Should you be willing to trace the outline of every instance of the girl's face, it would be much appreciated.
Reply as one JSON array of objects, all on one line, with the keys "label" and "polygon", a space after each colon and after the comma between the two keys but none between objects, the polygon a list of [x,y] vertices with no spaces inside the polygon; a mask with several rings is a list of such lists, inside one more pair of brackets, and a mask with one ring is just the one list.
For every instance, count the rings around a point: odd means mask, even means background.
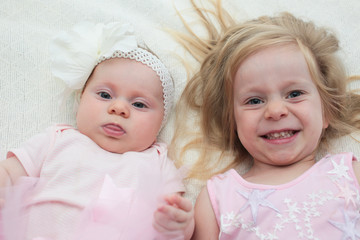
[{"label": "girl's face", "polygon": [[85,88],[81,98],[76,120],[79,131],[89,137],[102,148],[108,151],[118,153],[123,153],[129,151],[142,151],[148,148],[156,139],[159,130],[161,126],[164,114],[163,93],[160,79],[156,73],[149,67],[139,62],[133,60],[118,58],[114,58],[101,63],[96,67]]},{"label": "girl's face", "polygon": [[272,166],[287,165],[298,162],[304,159],[313,160],[315,151],[323,130],[329,125],[324,116],[322,105],[319,93],[310,75],[306,61],[300,49],[294,44],[289,44],[265,48],[250,56],[241,64],[236,73],[234,81],[234,110],[237,132],[241,142],[254,159],[254,163],[261,163]]}]

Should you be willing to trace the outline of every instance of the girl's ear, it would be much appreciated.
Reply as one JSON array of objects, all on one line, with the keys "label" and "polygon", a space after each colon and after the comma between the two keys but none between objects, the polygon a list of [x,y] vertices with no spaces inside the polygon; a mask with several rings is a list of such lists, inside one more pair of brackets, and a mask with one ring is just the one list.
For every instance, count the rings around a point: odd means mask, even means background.
[{"label": "girl's ear", "polygon": [[323,129],[327,129],[329,125],[328,115],[327,117],[327,115],[324,107],[324,103],[322,103],[322,117],[323,125]]},{"label": "girl's ear", "polygon": [[324,113],[323,116],[323,129],[324,129],[328,128],[329,124],[329,122],[326,116],[325,115]]}]

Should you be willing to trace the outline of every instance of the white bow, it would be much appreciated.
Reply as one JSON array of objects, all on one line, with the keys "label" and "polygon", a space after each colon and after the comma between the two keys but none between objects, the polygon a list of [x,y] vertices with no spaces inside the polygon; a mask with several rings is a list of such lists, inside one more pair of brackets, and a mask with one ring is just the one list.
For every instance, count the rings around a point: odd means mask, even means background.
[{"label": "white bow", "polygon": [[83,22],[74,26],[70,31],[61,33],[56,37],[54,39],[50,45],[50,53],[52,57],[52,61],[51,70],[54,76],[64,81],[68,88],[75,90],[82,89],[98,61],[101,57],[108,57],[117,50],[124,52],[128,52],[138,47],[133,28],[130,24],[123,24],[116,22],[105,24],[100,23],[96,24],[88,22]]}]

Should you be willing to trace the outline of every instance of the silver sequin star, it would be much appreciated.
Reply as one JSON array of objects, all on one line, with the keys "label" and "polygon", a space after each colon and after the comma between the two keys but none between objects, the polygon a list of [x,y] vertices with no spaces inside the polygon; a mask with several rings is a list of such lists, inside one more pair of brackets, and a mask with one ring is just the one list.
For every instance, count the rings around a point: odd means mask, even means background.
[{"label": "silver sequin star", "polygon": [[279,212],[273,205],[273,204],[269,202],[266,198],[272,193],[276,190],[269,189],[271,190],[260,190],[254,189],[253,191],[249,192],[243,192],[238,190],[237,192],[248,200],[245,204],[240,210],[240,212],[244,211],[247,207],[250,207],[251,209],[252,214],[254,223],[256,223],[256,222],[258,211],[259,206],[269,207],[277,212]]},{"label": "silver sequin star", "polygon": [[360,238],[360,233],[356,228],[356,224],[360,217],[360,214],[356,214],[358,215],[354,217],[356,218],[350,219],[350,218],[347,213],[343,210],[342,211],[344,216],[345,222],[337,222],[329,220],[330,223],[337,228],[343,232],[342,240],[348,240],[346,239],[356,240],[356,236]]},{"label": "silver sequin star", "polygon": [[333,160],[331,160],[334,168],[330,171],[327,173],[332,174],[336,174],[337,178],[341,178],[343,177],[351,181],[353,180],[349,177],[349,176],[347,171],[349,170],[348,166],[345,166],[344,163],[344,158],[343,156],[339,165]]}]

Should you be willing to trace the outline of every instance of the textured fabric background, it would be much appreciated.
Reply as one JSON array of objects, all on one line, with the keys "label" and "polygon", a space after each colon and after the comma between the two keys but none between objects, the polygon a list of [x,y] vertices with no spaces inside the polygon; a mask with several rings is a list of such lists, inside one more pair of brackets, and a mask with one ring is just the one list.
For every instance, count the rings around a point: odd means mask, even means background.
[{"label": "textured fabric background", "polygon": [[[186,72],[174,54],[183,55],[183,50],[170,36],[163,31],[164,27],[170,27],[179,30],[183,30],[182,24],[176,14],[174,6],[181,10],[186,9],[189,0],[42,0],[0,0],[0,7],[0,159],[4,159],[9,148],[18,146],[26,139],[53,123],[58,122],[74,123],[75,115],[69,103],[61,109],[58,103],[64,86],[61,82],[54,81],[49,70],[50,66],[48,47],[51,38],[62,30],[68,30],[77,22],[87,20],[95,22],[123,21],[130,22],[134,25],[135,29],[153,51],[158,54],[169,68],[175,81],[176,89],[176,98],[180,95],[186,81]],[[360,0],[255,0],[224,0],[224,4],[236,18],[240,20],[283,11],[288,11],[296,15],[333,29],[337,32],[343,50],[341,54],[350,74],[360,74]],[[360,145],[348,137],[338,141],[335,147],[341,151],[353,151],[360,157]],[[171,120],[161,134],[162,140],[169,142],[172,135],[173,125]],[[188,197],[194,199],[199,189],[195,182],[190,181]],[[360,87],[359,82],[352,87]]]}]

